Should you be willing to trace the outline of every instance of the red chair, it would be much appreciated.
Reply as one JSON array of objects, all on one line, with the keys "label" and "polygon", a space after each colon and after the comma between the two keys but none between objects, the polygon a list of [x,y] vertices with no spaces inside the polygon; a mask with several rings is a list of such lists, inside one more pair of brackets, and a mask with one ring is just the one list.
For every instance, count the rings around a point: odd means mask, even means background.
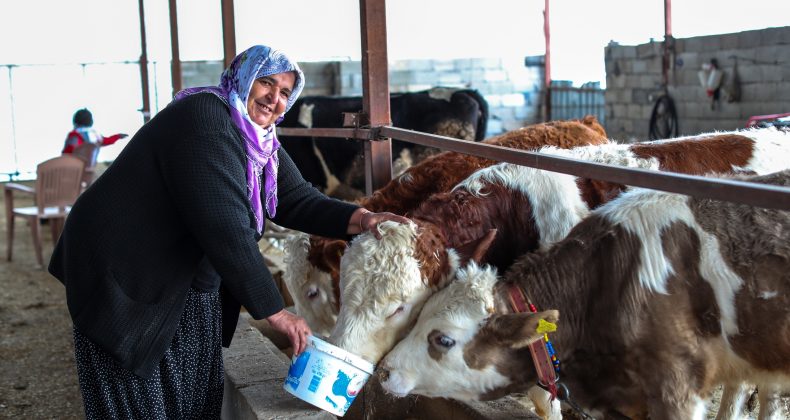
[{"label": "red chair", "polygon": [[[4,190],[7,224],[7,236],[8,240],[7,259],[11,261],[12,257],[15,217],[23,218],[27,220],[30,227],[37,260],[40,266],[44,266],[42,251],[42,242],[39,228],[42,220],[48,220],[52,231],[53,242],[57,241],[68,213],[81,192],[85,163],[79,158],[67,154],[41,163],[37,166],[37,176],[34,188],[14,183],[5,184]],[[15,208],[13,202],[15,191],[34,195],[35,206]]]}]

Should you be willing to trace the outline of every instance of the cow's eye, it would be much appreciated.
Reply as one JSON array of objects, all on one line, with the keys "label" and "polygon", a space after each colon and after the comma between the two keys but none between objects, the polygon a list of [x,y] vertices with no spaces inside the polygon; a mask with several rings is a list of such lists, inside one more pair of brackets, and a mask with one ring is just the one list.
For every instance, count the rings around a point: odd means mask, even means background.
[{"label": "cow's eye", "polygon": [[446,335],[438,335],[434,337],[435,343],[440,346],[448,349],[454,346],[455,344],[455,340],[451,338]]},{"label": "cow's eye", "polygon": [[316,298],[319,294],[318,288],[314,287],[312,287],[307,291],[306,295],[308,299],[312,299]]},{"label": "cow's eye", "polygon": [[396,315],[403,312],[405,308],[402,304],[401,306],[397,307],[387,318],[391,318]]}]

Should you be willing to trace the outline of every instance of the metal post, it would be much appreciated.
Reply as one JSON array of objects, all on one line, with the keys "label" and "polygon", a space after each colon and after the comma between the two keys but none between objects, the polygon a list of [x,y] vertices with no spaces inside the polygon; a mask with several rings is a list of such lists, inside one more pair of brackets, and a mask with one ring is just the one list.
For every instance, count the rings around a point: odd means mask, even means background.
[{"label": "metal post", "polygon": [[14,158],[14,172],[9,175],[11,181],[13,181],[15,176],[20,176],[16,132],[15,113],[14,87],[12,73],[13,65],[7,65],[8,72],[9,92],[9,99],[11,123],[11,135]]},{"label": "metal post", "polygon": [[[369,117],[371,126],[384,125],[390,125],[390,96],[389,91],[386,28],[386,11],[385,0],[360,0],[361,37],[362,51],[363,111]],[[365,141],[365,168],[366,190],[367,195],[387,184],[392,179],[392,155],[390,139]]]},{"label": "metal post", "polygon": [[140,110],[142,112],[144,124],[149,121],[151,116],[150,109],[149,83],[148,70],[147,49],[146,30],[144,8],[144,0],[138,0],[140,25],[141,47],[141,53],[139,61],[140,69],[142,92],[142,106]]},{"label": "metal post", "polygon": [[223,60],[224,64],[224,68],[228,68],[236,54],[235,20],[234,7],[234,0],[221,0],[222,19],[223,41],[223,46],[224,56]]},{"label": "metal post", "polygon": [[545,121],[551,121],[552,117],[551,88],[551,66],[550,21],[550,17],[549,10],[550,0],[544,0],[544,31],[545,45],[544,68],[544,80],[545,102],[545,114],[544,112]]},{"label": "metal post", "polygon": [[172,58],[171,61],[171,76],[173,92],[173,96],[182,89],[182,76],[178,35],[177,0],[169,0],[170,29]]},{"label": "metal post", "polygon": [[664,0],[664,42],[662,48],[662,81],[664,88],[668,90],[670,61],[670,53],[674,46],[671,21],[671,0]]}]

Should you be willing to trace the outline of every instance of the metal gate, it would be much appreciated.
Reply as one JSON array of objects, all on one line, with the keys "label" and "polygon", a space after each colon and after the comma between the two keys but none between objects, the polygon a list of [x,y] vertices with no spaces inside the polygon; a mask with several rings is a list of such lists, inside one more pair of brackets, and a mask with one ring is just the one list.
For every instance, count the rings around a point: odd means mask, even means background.
[{"label": "metal gate", "polygon": [[589,82],[584,84],[580,87],[573,87],[570,81],[555,80],[551,82],[550,99],[551,108],[550,112],[551,120],[559,120],[576,119],[581,118],[587,115],[594,115],[602,125],[605,125],[605,108],[604,89],[601,89],[599,82]]}]

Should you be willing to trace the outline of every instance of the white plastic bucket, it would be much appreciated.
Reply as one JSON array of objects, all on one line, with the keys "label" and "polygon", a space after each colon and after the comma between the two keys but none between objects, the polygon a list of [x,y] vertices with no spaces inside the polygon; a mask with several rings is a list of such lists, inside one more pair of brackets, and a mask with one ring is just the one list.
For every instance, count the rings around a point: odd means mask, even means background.
[{"label": "white plastic bucket", "polygon": [[313,405],[338,416],[343,416],[374,370],[375,365],[355,355],[313,336],[309,336],[306,350],[297,357],[293,358],[283,386],[286,391],[299,398]]}]

